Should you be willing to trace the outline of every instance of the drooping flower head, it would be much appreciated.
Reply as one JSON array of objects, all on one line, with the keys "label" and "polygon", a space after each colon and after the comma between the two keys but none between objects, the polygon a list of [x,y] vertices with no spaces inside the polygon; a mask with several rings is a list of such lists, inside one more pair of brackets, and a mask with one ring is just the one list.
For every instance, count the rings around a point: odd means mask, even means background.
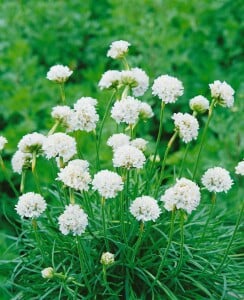
[{"label": "drooping flower head", "polygon": [[113,162],[114,167],[123,167],[128,169],[133,168],[139,168],[137,169],[143,168],[146,159],[142,151],[138,149],[135,147],[129,145],[126,145],[119,147],[114,151]]},{"label": "drooping flower head", "polygon": [[128,135],[121,133],[117,133],[119,134],[114,134],[110,137],[109,138],[107,142],[107,145],[111,147],[112,147],[113,150],[117,149],[117,148],[125,145],[129,145],[130,141],[130,137]]},{"label": "drooping flower head", "polygon": [[202,113],[206,112],[209,108],[209,103],[208,99],[207,99],[201,95],[199,95],[191,99],[189,103],[190,107],[194,112],[202,114]]},{"label": "drooping flower head", "polygon": [[161,211],[156,200],[153,198],[149,196],[143,196],[135,199],[132,203],[130,207],[130,211],[133,216],[139,221],[145,222],[148,221],[156,221],[156,220],[159,216],[161,212]]},{"label": "drooping flower head", "polygon": [[58,132],[48,136],[43,144],[43,149],[44,153],[47,158],[48,159],[57,157],[61,157],[64,161],[65,162],[69,161],[77,152],[76,147],[76,142],[74,138],[66,134]]},{"label": "drooping flower head", "polygon": [[135,124],[138,120],[139,119],[140,107],[140,101],[130,96],[128,96],[120,101],[116,101],[113,106],[111,112],[111,116],[118,124],[123,122],[127,124],[131,125]]},{"label": "drooping flower head", "polygon": [[92,180],[93,189],[98,191],[99,194],[106,199],[111,198],[115,198],[118,193],[118,192],[123,190],[123,182],[121,176],[114,172],[106,170],[103,170],[95,174],[93,181]]},{"label": "drooping flower head", "polygon": [[66,167],[65,167],[59,171],[57,179],[58,180],[62,181],[65,185],[79,191],[86,191],[89,189],[89,185],[91,182],[91,177],[89,173],[89,164],[86,160],[74,159],[76,160],[69,161],[69,162]]},{"label": "drooping flower head", "polygon": [[17,204],[15,207],[15,209],[19,215],[23,218],[25,217],[30,218],[36,218],[40,216],[45,210],[47,205],[46,202],[43,197],[39,194],[31,192],[28,192],[28,193],[21,195]]},{"label": "drooping flower head", "polygon": [[219,104],[224,107],[232,107],[234,103],[234,94],[235,92],[232,87],[225,82],[220,82],[218,79],[211,84],[209,84],[210,89],[211,91],[211,95],[217,102]]},{"label": "drooping flower head", "polygon": [[240,161],[235,168],[235,172],[237,175],[241,175],[244,176],[244,160],[242,161]]},{"label": "drooping flower head", "polygon": [[178,98],[179,97],[183,95],[184,90],[182,82],[176,78],[168,75],[162,75],[155,79],[152,88],[152,93],[154,96],[158,96],[165,104],[170,103],[175,103]]},{"label": "drooping flower head", "polygon": [[100,261],[102,265],[107,266],[108,266],[114,263],[114,254],[113,254],[109,252],[106,252],[102,254],[101,259]]},{"label": "drooping flower head", "polygon": [[5,146],[6,143],[8,142],[6,138],[2,136],[0,136],[0,151],[2,151]]},{"label": "drooping flower head", "polygon": [[96,124],[99,119],[99,117],[96,111],[95,105],[96,107],[97,101],[97,100],[93,98],[89,97],[81,97],[74,105],[74,114],[72,115],[73,121],[72,119],[73,129],[74,131],[79,130],[90,132],[96,128]]},{"label": "drooping flower head", "polygon": [[207,170],[202,177],[202,183],[207,190],[211,192],[223,192],[227,193],[227,192],[231,187],[233,183],[233,182],[228,171],[225,169],[221,167],[214,167]]},{"label": "drooping flower head", "polygon": [[108,89],[117,88],[120,83],[121,79],[121,72],[116,70],[111,70],[107,71],[103,74],[101,79],[98,84],[98,85],[101,90],[106,89]]},{"label": "drooping flower head", "polygon": [[88,224],[88,219],[87,215],[79,205],[75,204],[71,204],[67,206],[65,206],[65,210],[63,214],[59,216],[58,220],[59,226],[60,231],[65,235],[66,235],[72,232],[73,236],[80,235],[84,232]]},{"label": "drooping flower head", "polygon": [[164,206],[166,210],[171,211],[176,208],[177,209],[182,209],[186,211],[189,215],[192,211],[196,209],[200,202],[201,195],[200,194],[200,190],[197,184],[190,180],[185,178],[182,178],[177,180],[176,184],[172,187],[166,190],[164,195],[161,196],[161,201],[165,202],[164,203]]},{"label": "drooping flower head", "polygon": [[118,59],[124,57],[127,52],[128,52],[128,48],[130,45],[131,44],[126,41],[122,40],[118,40],[120,41],[115,41],[111,43],[110,48],[107,53],[107,57],[110,57],[114,59]]},{"label": "drooping flower head", "polygon": [[197,138],[198,134],[199,124],[196,118],[191,115],[187,113],[173,113],[175,114],[171,117],[174,121],[175,126],[178,131],[179,129],[179,135],[185,143],[188,143]]},{"label": "drooping flower head", "polygon": [[55,65],[51,67],[47,74],[47,79],[54,81],[58,83],[63,83],[72,75],[73,71],[70,70],[67,66],[59,65]]},{"label": "drooping flower head", "polygon": [[16,173],[21,174],[23,170],[26,170],[31,168],[32,162],[32,154],[28,153],[25,153],[19,150],[17,151],[16,151],[12,158],[11,162],[13,171]]},{"label": "drooping flower head", "polygon": [[45,136],[39,133],[33,132],[35,133],[28,134],[23,136],[21,140],[19,141],[18,145],[18,149],[23,152],[27,153],[31,153],[35,152],[37,153],[42,151],[42,147],[44,142],[45,142],[46,138]]}]

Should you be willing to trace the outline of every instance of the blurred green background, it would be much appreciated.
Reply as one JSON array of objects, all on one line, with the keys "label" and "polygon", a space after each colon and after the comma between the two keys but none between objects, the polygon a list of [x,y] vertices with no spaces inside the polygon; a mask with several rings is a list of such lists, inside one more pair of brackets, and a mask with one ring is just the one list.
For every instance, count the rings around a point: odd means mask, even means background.
[{"label": "blurred green background", "polygon": [[[244,125],[243,36],[244,26],[243,21],[244,5],[242,0],[207,0],[203,1],[193,0],[112,0],[90,1],[72,0],[68,1],[30,0],[0,0],[0,134],[6,136],[9,142],[3,155],[8,165],[19,140],[23,135],[33,131],[46,133],[52,124],[50,116],[51,108],[59,103],[58,87],[45,78],[49,68],[58,63],[67,65],[75,71],[66,86],[67,99],[70,105],[82,96],[91,96],[99,100],[99,114],[103,113],[105,104],[109,98],[109,93],[99,91],[97,84],[103,72],[108,69],[121,68],[120,63],[107,58],[106,53],[109,45],[112,41],[122,39],[129,41],[133,45],[130,49],[128,60],[131,65],[140,67],[146,71],[150,77],[150,84],[160,74],[170,74],[183,81],[185,88],[184,96],[173,106],[167,107],[165,125],[165,140],[173,127],[170,116],[174,112],[187,112],[189,99],[199,94],[210,97],[208,84],[218,79],[229,83],[235,90],[235,105],[231,110],[218,107],[215,113],[202,159],[203,170],[214,165],[220,165],[234,172],[234,167],[243,157],[244,142],[243,135]],[[0,172],[1,202],[1,225],[0,236],[3,267],[0,272],[0,284],[4,287],[1,298],[5,299],[7,287],[6,279],[11,272],[12,265],[7,260],[16,257],[16,250],[12,248],[6,252],[7,247],[14,241],[10,236],[15,234],[13,227],[8,221],[15,222],[14,205],[16,201]],[[140,136],[155,138],[158,124],[159,100],[152,97],[150,89],[142,99],[152,105],[156,116],[147,126],[140,126]],[[234,187],[227,197],[223,195],[224,207],[232,208],[229,218],[234,220],[236,209],[243,193],[240,189]],[[178,144],[168,163],[177,164],[182,154]],[[93,148],[87,135],[83,135],[82,144],[86,153]],[[193,146],[187,164],[190,168],[195,152]],[[104,147],[103,160],[109,158],[108,148]],[[14,175],[13,179],[17,185],[20,177]],[[113,131],[108,125],[104,135]],[[199,122],[203,124],[205,116]]]}]

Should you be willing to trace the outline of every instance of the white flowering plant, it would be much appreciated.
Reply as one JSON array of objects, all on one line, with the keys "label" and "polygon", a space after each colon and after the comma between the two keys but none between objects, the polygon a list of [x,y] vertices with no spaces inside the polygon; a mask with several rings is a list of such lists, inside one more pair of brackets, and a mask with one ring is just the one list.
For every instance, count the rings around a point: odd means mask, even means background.
[{"label": "white flowering plant", "polygon": [[[217,166],[200,166],[209,125],[213,112],[220,105],[228,108],[234,105],[234,90],[225,82],[216,81],[210,85],[211,101],[200,94],[189,101],[190,112],[175,112],[168,121],[174,128],[162,155],[164,112],[166,106],[173,106],[184,93],[183,83],[174,76],[162,75],[155,79],[151,89],[160,109],[159,126],[156,139],[141,136],[138,124],[148,122],[155,114],[149,104],[135,97],[142,97],[149,87],[149,78],[145,71],[137,67],[130,67],[127,58],[131,43],[121,40],[112,43],[106,56],[122,61],[123,70],[106,70],[98,84],[101,90],[112,91],[103,115],[98,114],[99,99],[83,96],[71,106],[67,106],[64,85],[73,72],[67,67],[60,65],[52,66],[47,75],[48,79],[60,85],[61,104],[52,108],[53,127],[45,133],[29,133],[23,136],[12,159],[12,170],[21,177],[19,188],[12,181],[1,157],[1,167],[16,197],[15,209],[19,217],[19,225],[21,249],[21,258],[13,273],[13,281],[16,286],[26,283],[40,287],[38,294],[26,288],[22,299],[220,299],[224,299],[223,288],[230,299],[239,299],[239,290],[233,283],[239,281],[239,273],[235,272],[238,260],[233,253],[239,242],[239,228],[243,212],[243,203],[236,223],[224,241],[219,234],[224,214],[214,217],[219,200],[218,193],[227,193],[235,182],[234,178],[243,176],[243,161],[237,162],[234,170],[226,171],[223,162]],[[96,159],[92,159],[80,146],[79,140],[82,130],[91,135]],[[170,158],[177,144],[184,149],[180,165],[170,165]],[[50,182],[43,181],[40,172],[44,160],[52,178]],[[185,167],[190,148],[195,149],[195,155],[190,169]],[[110,155],[112,160],[104,162],[101,158],[101,144]],[[107,138],[104,129],[109,118],[112,135]],[[7,138],[0,136],[0,153],[5,149]],[[30,191],[29,181],[31,177],[35,182],[34,190]],[[231,279],[226,279],[226,272],[233,274]],[[208,116],[202,119],[204,113]]]}]

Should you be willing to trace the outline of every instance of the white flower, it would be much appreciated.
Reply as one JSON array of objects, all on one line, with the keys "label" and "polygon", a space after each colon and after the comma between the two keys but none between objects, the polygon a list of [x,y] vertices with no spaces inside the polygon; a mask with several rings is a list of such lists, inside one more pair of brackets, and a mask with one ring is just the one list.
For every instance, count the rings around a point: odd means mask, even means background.
[{"label": "white flower", "polygon": [[132,203],[130,207],[130,211],[133,216],[139,221],[145,222],[146,221],[156,221],[156,220],[159,216],[161,212],[161,211],[156,200],[149,196],[143,196],[136,198]]},{"label": "white flower", "polygon": [[242,161],[240,161],[235,168],[235,173],[238,175],[243,175],[244,177],[244,160]]},{"label": "white flower", "polygon": [[128,86],[132,88],[136,87],[138,86],[138,82],[136,76],[135,78],[135,74],[131,71],[133,70],[124,70],[120,72],[121,76],[121,83],[120,81],[121,86]]},{"label": "white flower", "polygon": [[114,172],[106,170],[102,170],[95,175],[93,181],[92,180],[93,189],[98,191],[99,194],[106,199],[109,198],[115,198],[118,192],[123,190],[123,182],[121,176]]},{"label": "white flower", "polygon": [[23,218],[25,217],[30,218],[35,218],[40,216],[45,210],[47,205],[46,202],[42,196],[33,192],[29,192],[25,194],[24,194],[19,197],[19,200],[15,208],[18,214]]},{"label": "white flower", "polygon": [[102,262],[100,263],[106,266],[110,265],[114,263],[114,254],[113,254],[109,252],[106,252],[102,254],[100,262]]},{"label": "white flower", "polygon": [[8,142],[6,138],[2,136],[0,136],[0,151],[4,149],[2,148],[4,148],[6,143]]},{"label": "white flower", "polygon": [[118,123],[124,122],[131,125],[136,123],[138,121],[140,109],[140,101],[130,96],[126,97],[128,98],[125,98],[120,101],[116,101],[113,106],[111,112],[111,117]]},{"label": "white flower", "polygon": [[74,114],[72,115],[73,121],[73,130],[83,130],[89,132],[95,129],[96,128],[96,124],[99,119],[99,117],[96,111],[95,105],[96,107],[97,101],[97,100],[93,98],[89,97],[81,97],[74,105]]},{"label": "white flower", "polygon": [[219,104],[225,107],[232,107],[234,103],[234,94],[235,92],[230,85],[228,85],[225,81],[223,82],[219,82],[221,81],[217,80],[210,84],[209,85],[211,92],[211,96],[218,101]]},{"label": "white flower", "polygon": [[154,96],[158,96],[164,103],[174,103],[178,98],[178,97],[183,95],[184,90],[182,82],[177,79],[177,78],[167,75],[163,75],[155,79],[152,88],[152,93]]},{"label": "white flower", "polygon": [[231,187],[233,183],[229,173],[226,169],[219,167],[214,167],[207,170],[202,177],[202,183],[206,188],[208,191],[213,192],[224,192],[226,193]]},{"label": "white flower", "polygon": [[153,117],[154,114],[150,105],[144,102],[140,102],[139,105],[139,113],[141,118],[144,119],[148,119],[152,117]]},{"label": "white flower", "polygon": [[25,153],[19,150],[17,151],[16,151],[12,158],[11,162],[12,166],[14,172],[20,174],[22,173],[23,169],[27,169],[31,168],[32,160],[32,154],[28,153]]},{"label": "white flower", "polygon": [[173,113],[175,114],[171,117],[174,121],[175,126],[179,131],[179,135],[185,143],[188,143],[194,139],[196,139],[198,135],[199,124],[196,118],[191,115],[187,113],[181,114],[183,113]]},{"label": "white flower", "polygon": [[129,145],[130,141],[130,137],[128,135],[121,133],[117,133],[119,134],[114,134],[110,137],[109,138],[107,142],[107,145],[111,147],[112,147],[113,150],[117,149],[117,148],[125,145]]},{"label": "white flower", "polygon": [[45,143],[46,138],[45,136],[39,133],[33,132],[35,133],[28,134],[22,137],[18,144],[18,149],[23,152],[31,153],[40,151],[42,148],[44,141]]},{"label": "white flower", "polygon": [[161,201],[165,202],[164,203],[164,206],[166,210],[171,211],[175,208],[178,209],[182,209],[189,213],[196,209],[200,202],[201,195],[200,194],[200,190],[197,184],[192,181],[185,178],[182,178],[177,180],[176,184],[172,187],[166,190],[164,195],[161,196]]},{"label": "white flower", "polygon": [[59,171],[57,180],[58,180],[62,181],[65,185],[79,191],[87,191],[89,188],[89,184],[91,181],[91,177],[88,170],[89,164],[87,161],[78,159],[77,159],[70,161],[67,166]]},{"label": "white flower", "polygon": [[119,71],[115,70],[110,70],[108,71],[107,71],[103,74],[101,79],[98,84],[99,88],[102,90],[104,89],[117,88],[118,84],[119,85],[121,78],[121,73]]},{"label": "white flower", "polygon": [[64,82],[72,75],[73,71],[72,71],[66,66],[60,65],[56,65],[51,67],[47,74],[47,79],[60,83],[62,83]]},{"label": "white flower", "polygon": [[59,226],[60,231],[65,235],[69,234],[71,232],[74,236],[77,235],[81,235],[85,230],[88,224],[88,219],[87,215],[79,205],[75,204],[70,204],[69,206],[65,206],[65,210],[63,214],[59,216],[58,220]]},{"label": "white flower", "polygon": [[72,109],[68,106],[56,106],[52,108],[51,116],[56,120],[59,121],[65,126],[69,128],[70,126],[70,122],[72,122]]},{"label": "white flower", "polygon": [[114,59],[121,58],[126,54],[130,45],[131,44],[126,41],[121,40],[117,41],[114,41],[110,46],[110,48],[107,53],[107,57],[110,57]]},{"label": "white flower", "polygon": [[76,142],[74,138],[67,135],[67,134],[62,133],[58,132],[60,133],[55,133],[47,137],[43,145],[43,150],[47,158],[48,159],[52,158],[59,157],[63,158],[64,162],[66,162],[70,160],[77,152],[76,147]]},{"label": "white flower", "polygon": [[138,68],[132,68],[131,71],[137,83],[137,86],[133,88],[132,87],[132,92],[135,97],[142,96],[147,90],[149,86],[149,78],[146,73],[142,69]]},{"label": "white flower", "polygon": [[133,167],[138,169],[143,168],[146,159],[143,153],[138,149],[132,146],[128,145],[125,145],[115,149],[113,159],[113,163],[114,167],[124,167],[128,169]]},{"label": "white flower", "polygon": [[130,143],[131,146],[133,146],[142,151],[145,151],[147,143],[149,142],[142,138],[137,138],[133,140]]},{"label": "white flower", "polygon": [[52,267],[48,267],[48,268],[43,269],[41,272],[42,277],[46,279],[50,279],[54,277],[54,269]]},{"label": "white flower", "polygon": [[198,95],[190,100],[189,104],[191,109],[196,112],[199,113],[203,113],[209,109],[209,103],[208,99],[207,99],[201,95]]}]

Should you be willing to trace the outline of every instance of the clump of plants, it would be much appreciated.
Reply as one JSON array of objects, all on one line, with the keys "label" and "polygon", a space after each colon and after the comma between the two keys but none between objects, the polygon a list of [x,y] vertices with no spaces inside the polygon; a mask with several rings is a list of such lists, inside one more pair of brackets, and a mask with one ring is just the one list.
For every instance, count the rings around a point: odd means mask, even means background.
[{"label": "clump of plants", "polygon": [[[137,125],[155,116],[151,106],[139,99],[149,89],[149,78],[143,69],[130,66],[127,59],[130,44],[125,41],[115,41],[110,46],[106,56],[122,61],[123,70],[109,70],[103,74],[98,84],[101,90],[112,90],[104,114],[100,117],[97,111],[98,100],[84,95],[71,106],[66,105],[65,85],[73,71],[66,66],[56,65],[50,68],[46,78],[60,86],[60,105],[53,107],[51,115],[53,122],[52,128],[44,133],[33,132],[23,136],[12,159],[12,169],[21,176],[19,189],[13,184],[1,158],[2,169],[17,198],[15,209],[21,220],[21,232],[17,244],[21,259],[12,273],[12,288],[21,299],[70,299],[241,299],[240,275],[238,257],[241,243],[238,230],[243,212],[243,203],[234,227],[223,224],[226,217],[224,213],[214,218],[214,213],[223,193],[228,193],[234,183],[234,176],[244,176],[244,160],[238,163],[232,175],[219,163],[199,174],[199,167],[207,137],[208,126],[219,106],[230,108],[234,103],[234,90],[225,82],[217,80],[210,84],[211,101],[199,94],[189,101],[189,113],[176,112],[168,122],[172,122],[174,129],[161,158],[159,154],[164,132],[164,110],[167,105],[173,105],[185,93],[181,80],[169,75],[161,75],[155,79],[151,88],[153,96],[157,98],[160,109],[160,122],[154,149],[148,147],[148,141],[141,135]],[[101,158],[101,146],[104,142],[104,129],[109,118],[113,133],[108,139],[104,151],[110,151],[113,159],[105,170]],[[168,160],[178,139],[185,149],[180,165],[169,166]],[[81,130],[90,133],[94,145],[89,152],[84,152],[79,143]],[[192,169],[186,169],[185,163],[191,146],[196,148],[196,156],[192,161]],[[44,167],[49,169],[51,182],[43,182],[40,170]],[[199,120],[206,113],[207,117],[204,127],[200,129]],[[4,149],[7,139],[0,136],[0,151]],[[33,180],[35,188],[30,190],[29,180]],[[207,199],[208,205],[202,203],[203,196]],[[89,158],[95,153],[96,160]]]}]

